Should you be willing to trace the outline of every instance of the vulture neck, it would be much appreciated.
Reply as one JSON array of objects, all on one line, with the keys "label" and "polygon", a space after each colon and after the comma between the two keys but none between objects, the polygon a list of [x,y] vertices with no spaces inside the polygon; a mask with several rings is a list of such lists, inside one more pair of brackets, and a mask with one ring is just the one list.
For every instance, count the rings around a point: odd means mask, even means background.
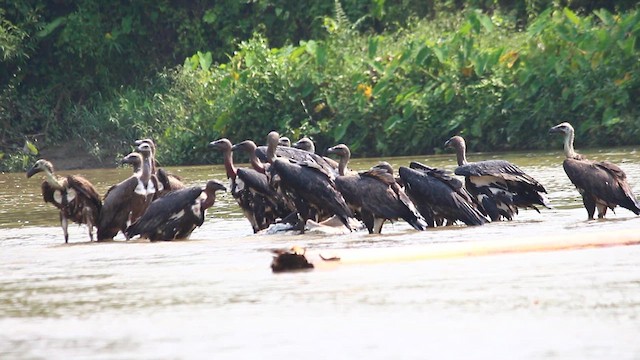
[{"label": "vulture neck", "polygon": [[346,171],[347,165],[350,159],[350,153],[347,152],[347,153],[340,157],[339,165],[338,170],[340,176],[344,176],[346,173]]},{"label": "vulture neck", "polygon": [[206,199],[203,200],[201,204],[202,210],[205,210],[209,208],[214,205],[215,199],[215,192],[209,192],[205,191]]},{"label": "vulture neck", "polygon": [[250,162],[253,168],[257,171],[264,174],[266,171],[265,165],[259,160],[256,154],[255,149],[249,152]]},{"label": "vulture neck", "polygon": [[275,161],[276,155],[277,143],[268,143],[267,148],[266,157],[267,155],[267,160],[269,163],[273,163]]},{"label": "vulture neck", "polygon": [[223,153],[225,170],[226,170],[227,178],[235,180],[237,174],[237,170],[233,163],[232,153],[230,149],[225,149]]},{"label": "vulture neck", "polygon": [[62,189],[63,187],[62,183],[61,182],[52,172],[46,171],[45,172],[46,176],[46,180],[45,181],[50,184],[53,188],[58,189]]},{"label": "vulture neck", "polygon": [[573,142],[574,144],[574,131],[571,131],[565,134],[564,145],[564,153],[566,157],[566,158],[575,159],[580,159],[583,157],[581,156],[575,152]]},{"label": "vulture neck", "polygon": [[151,162],[152,158],[149,156],[143,156],[143,160],[142,169],[140,176],[140,180],[144,183],[142,184],[147,184],[149,181],[151,177],[151,167],[152,169]]},{"label": "vulture neck", "polygon": [[466,157],[466,148],[464,145],[460,145],[456,147],[456,152],[457,162],[459,166],[464,165],[468,163]]}]

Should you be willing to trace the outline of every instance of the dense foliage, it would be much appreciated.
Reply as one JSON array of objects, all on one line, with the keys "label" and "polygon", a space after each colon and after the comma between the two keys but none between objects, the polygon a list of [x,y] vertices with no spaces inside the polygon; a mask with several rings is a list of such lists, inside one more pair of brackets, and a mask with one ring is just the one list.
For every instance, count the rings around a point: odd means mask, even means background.
[{"label": "dense foliage", "polygon": [[[35,146],[23,140],[45,135],[50,143],[72,136],[85,141],[86,149],[97,156],[128,151],[131,139],[152,135],[160,144],[160,157],[164,164],[190,164],[208,161],[207,142],[224,135],[236,142],[250,137],[260,142],[269,130],[275,129],[295,139],[303,135],[314,137],[320,149],[341,141],[350,144],[357,155],[397,155],[436,152],[451,134],[465,134],[473,150],[524,149],[545,147],[547,127],[565,119],[577,125],[579,145],[612,145],[636,143],[640,129],[638,100],[640,93],[639,56],[640,13],[631,2],[572,1],[567,8],[551,6],[551,1],[403,1],[393,6],[384,1],[349,0],[340,2],[254,1],[191,2],[187,5],[166,1],[71,2],[34,0],[14,3],[0,0],[0,65],[8,71],[0,71],[0,95],[1,151],[15,152],[16,147],[35,154]],[[22,155],[3,162],[1,168],[20,168],[27,157]]]}]

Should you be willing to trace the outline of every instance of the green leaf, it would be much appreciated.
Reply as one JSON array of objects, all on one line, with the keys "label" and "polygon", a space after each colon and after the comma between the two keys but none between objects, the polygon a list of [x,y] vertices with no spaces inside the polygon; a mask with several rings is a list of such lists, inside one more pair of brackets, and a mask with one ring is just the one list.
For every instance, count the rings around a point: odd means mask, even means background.
[{"label": "green leaf", "polygon": [[485,29],[486,30],[490,32],[493,31],[494,27],[494,25],[490,17],[485,14],[481,13],[478,13],[477,15],[480,22]]},{"label": "green leaf", "polygon": [[343,139],[343,138],[346,133],[347,129],[351,123],[351,119],[349,118],[344,120],[337,125],[334,130],[333,137],[334,135],[334,141],[338,142]]},{"label": "green leaf", "polygon": [[426,59],[432,52],[430,47],[428,46],[423,46],[418,52],[416,56],[416,64],[421,65],[423,65]]},{"label": "green leaf", "polygon": [[563,10],[563,12],[565,15],[574,25],[579,26],[580,26],[582,22],[580,18],[571,10],[570,9],[565,7]]},{"label": "green leaf", "polygon": [[315,55],[316,57],[316,62],[319,66],[323,66],[326,65],[327,61],[327,55],[328,51],[327,49],[327,45],[323,43],[321,43],[316,47],[316,51]]},{"label": "green leaf", "polygon": [[198,51],[197,53],[199,61],[199,64],[203,71],[204,70],[209,70],[210,67],[212,63],[212,54],[210,51],[205,53]]},{"label": "green leaf", "polygon": [[46,25],[45,25],[43,29],[36,33],[36,37],[43,38],[47,36],[52,33],[52,32],[66,21],[66,16],[62,16],[55,19]]},{"label": "green leaf", "polygon": [[376,55],[379,41],[379,37],[370,37],[368,43],[368,55],[369,59],[373,59]]},{"label": "green leaf", "polygon": [[39,152],[37,148],[31,141],[27,140],[25,140],[25,144],[23,148],[23,151],[28,154],[33,155],[38,155]]},{"label": "green leaf", "polygon": [[385,121],[384,126],[384,130],[388,132],[388,131],[392,131],[395,127],[401,123],[403,119],[402,117],[396,114],[390,117]]}]

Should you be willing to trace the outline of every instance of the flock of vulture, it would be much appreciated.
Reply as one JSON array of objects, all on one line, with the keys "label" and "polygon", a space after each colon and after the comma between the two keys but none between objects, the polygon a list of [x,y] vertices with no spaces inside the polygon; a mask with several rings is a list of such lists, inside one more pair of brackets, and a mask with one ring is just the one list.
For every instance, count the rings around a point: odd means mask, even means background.
[{"label": "flock of vulture", "polygon": [[[279,222],[304,233],[309,220],[328,226],[343,226],[351,231],[363,224],[370,233],[380,233],[385,221],[402,219],[418,230],[461,222],[470,226],[482,225],[490,221],[512,220],[520,208],[550,207],[544,186],[509,161],[492,160],[467,163],[465,140],[457,135],[445,142],[445,147],[455,149],[458,165],[454,175],[464,176],[464,183],[446,171],[415,162],[400,168],[396,177],[390,164],[382,162],[366,171],[356,172],[349,170],[350,149],[342,143],[327,150],[340,161],[317,155],[312,141],[306,137],[293,144],[275,131],[267,135],[267,146],[257,146],[251,139],[235,144],[224,138],[211,142],[208,147],[222,152],[226,174],[230,181],[230,190],[256,234]],[[45,202],[50,202],[60,210],[60,219],[66,243],[68,241],[68,221],[88,225],[89,237],[93,242],[93,228],[97,227],[97,241],[110,240],[120,232],[128,239],[138,236],[152,240],[168,240],[188,238],[194,229],[203,224],[206,210],[214,204],[216,191],[228,190],[219,181],[211,180],[203,187],[186,187],[179,178],[158,167],[155,160],[155,145],[151,139],[136,140],[137,150],[123,158],[122,162],[133,166],[133,175],[108,190],[103,200],[89,180],[77,175],[57,177],[50,162],[41,158],[27,173],[28,178],[41,171],[45,174],[42,191]],[[599,218],[603,218],[608,210],[620,206],[640,215],[640,206],[627,182],[625,173],[614,163],[589,161],[573,150],[574,128],[565,122],[551,128],[549,132],[564,134],[564,170],[582,196],[589,219],[593,219],[597,207]],[[249,155],[251,168],[237,168],[233,162],[233,151],[244,151]]]}]

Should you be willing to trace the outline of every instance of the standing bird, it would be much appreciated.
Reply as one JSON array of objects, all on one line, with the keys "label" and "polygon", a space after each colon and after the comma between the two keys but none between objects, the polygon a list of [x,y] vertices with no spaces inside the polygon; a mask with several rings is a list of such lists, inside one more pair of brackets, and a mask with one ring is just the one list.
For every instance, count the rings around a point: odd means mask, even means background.
[{"label": "standing bird", "polygon": [[32,177],[35,173],[44,172],[46,177],[45,181],[41,185],[43,198],[45,202],[51,203],[60,210],[60,221],[64,235],[65,243],[68,243],[68,221],[70,220],[79,224],[86,224],[88,228],[90,240],[93,241],[93,227],[98,225],[98,220],[102,205],[100,197],[93,185],[86,179],[79,175],[70,175],[66,177],[57,177],[54,173],[53,165],[48,161],[44,159],[40,159],[26,173],[27,178]]},{"label": "standing bird", "polygon": [[[314,163],[321,168],[331,176],[334,177],[338,175],[337,163],[331,159],[323,157],[312,152],[293,147],[282,146],[281,141],[279,140],[274,144],[272,144],[272,151],[275,157],[279,157],[291,159],[300,162]],[[271,162],[268,153],[269,149],[269,145],[256,147],[255,153],[260,162],[264,163]],[[270,133],[278,134],[276,131]]]},{"label": "standing bird", "polygon": [[215,180],[209,180],[204,189],[196,186],[172,191],[152,202],[144,215],[126,229],[127,239],[137,235],[153,241],[164,240],[187,239],[195,228],[202,225],[205,218],[206,210],[214,204],[216,191],[227,191],[223,184]]},{"label": "standing bird", "polygon": [[292,146],[291,141],[288,137],[284,136],[280,138],[279,142],[279,146],[290,147]]},{"label": "standing bird", "polygon": [[[112,239],[121,230],[126,235],[125,231],[128,225],[136,221],[146,210],[155,196],[157,186],[154,179],[151,175],[151,165],[149,157],[151,150],[148,144],[144,143],[138,146],[138,153],[130,153],[122,161],[134,165],[134,174],[121,182],[109,188],[104,198],[103,207],[99,217],[98,228],[98,239],[99,241]],[[141,167],[137,168],[138,163],[142,164]]]},{"label": "standing bird", "polygon": [[346,203],[344,198],[336,188],[334,181],[335,175],[314,161],[298,161],[282,157],[275,157],[279,139],[279,134],[274,131],[268,134],[267,141],[267,159],[271,165],[268,170],[270,177],[270,182],[287,201],[294,204],[299,217],[299,221],[297,227],[301,232],[305,231],[306,221],[315,216],[317,222],[322,221],[336,214],[342,224],[350,230],[349,218],[353,217],[353,213]]},{"label": "standing bird", "polygon": [[456,175],[465,176],[465,185],[468,191],[476,198],[493,222],[504,218],[512,221],[513,216],[518,213],[518,207],[525,208],[532,208],[539,212],[535,205],[541,205],[551,209],[550,203],[544,194],[546,190],[538,181],[522,171],[519,167],[504,160],[488,160],[472,163],[468,163],[466,159],[466,145],[464,139],[459,136],[454,136],[445,142],[444,147],[453,148],[456,152],[458,166],[455,171]]},{"label": "standing bird", "polygon": [[155,157],[156,151],[156,146],[152,139],[148,138],[143,139],[138,139],[133,143],[137,146],[143,143],[147,143],[151,148],[151,175],[156,177],[158,186],[156,197],[160,197],[170,191],[185,188],[183,181],[179,176],[169,173],[164,169],[159,167]]},{"label": "standing bird", "polygon": [[[295,149],[296,148],[312,153],[316,154],[316,150],[314,142],[309,138],[308,137],[303,137],[296,142],[292,145]],[[323,156],[323,160],[324,158],[332,168],[338,169],[339,165],[336,161],[330,158],[326,157]]]},{"label": "standing bird", "polygon": [[582,155],[575,152],[574,147],[574,128],[566,121],[551,128],[548,133],[560,133],[564,135],[564,153],[566,158],[563,162],[563,167],[567,175],[582,196],[584,206],[588,214],[588,220],[593,219],[596,207],[598,211],[598,218],[604,218],[608,208],[612,210],[618,205],[631,211],[636,215],[640,215],[640,205],[633,194],[631,188],[627,182],[626,175],[620,167],[608,161],[597,162],[588,160]]},{"label": "standing bird", "polygon": [[272,224],[281,216],[281,210],[276,199],[278,195],[270,186],[267,178],[265,174],[252,169],[242,168],[236,168],[233,162],[233,146],[228,139],[224,138],[211,142],[208,146],[223,153],[223,160],[227,176],[231,184],[230,188],[232,195],[236,200],[244,215],[249,221],[255,234],[256,233],[267,228]]},{"label": "standing bird", "polygon": [[399,173],[407,194],[431,227],[443,225],[444,221],[451,225],[460,220],[467,225],[482,225],[488,221],[477,208],[471,196],[460,181],[443,170],[429,167],[417,162],[411,162],[409,167],[399,167]]},{"label": "standing bird", "polygon": [[351,154],[349,148],[343,143],[327,149],[329,154],[334,154],[340,157],[339,166],[340,175],[335,180],[336,187],[358,219],[362,220],[370,233],[380,234],[383,225],[386,220],[395,220],[401,217],[417,230],[426,230],[427,224],[424,219],[416,209],[414,205],[395,180],[391,166],[387,163],[359,173],[345,174],[347,164]]}]

